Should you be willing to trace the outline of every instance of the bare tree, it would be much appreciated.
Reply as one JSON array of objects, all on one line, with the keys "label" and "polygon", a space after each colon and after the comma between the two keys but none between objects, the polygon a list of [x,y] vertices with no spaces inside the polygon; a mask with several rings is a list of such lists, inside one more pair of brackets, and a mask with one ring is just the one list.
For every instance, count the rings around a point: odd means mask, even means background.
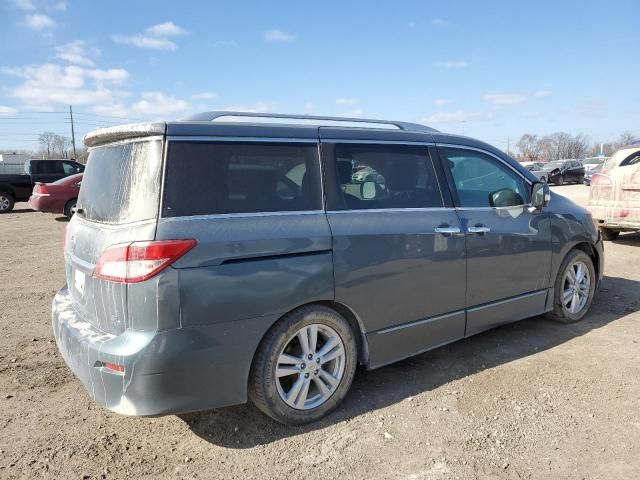
[{"label": "bare tree", "polygon": [[537,135],[528,134],[524,134],[517,143],[516,145],[523,156],[527,161],[539,161],[542,151],[542,147],[539,140]]},{"label": "bare tree", "polygon": [[46,159],[55,158],[63,158],[67,157],[67,151],[71,143],[70,138],[56,134],[52,132],[44,132],[39,136],[38,141],[41,147],[41,156]]},{"label": "bare tree", "polygon": [[617,142],[619,148],[623,146],[628,145],[634,141],[637,138],[633,133],[629,131],[624,131],[620,136]]}]

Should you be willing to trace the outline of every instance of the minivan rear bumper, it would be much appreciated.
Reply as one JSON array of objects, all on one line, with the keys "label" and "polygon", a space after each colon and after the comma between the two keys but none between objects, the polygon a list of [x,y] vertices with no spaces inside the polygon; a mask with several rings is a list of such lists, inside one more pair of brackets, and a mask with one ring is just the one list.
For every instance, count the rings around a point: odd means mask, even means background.
[{"label": "minivan rear bumper", "polygon": [[[57,346],[65,361],[96,402],[111,410],[124,415],[147,416],[203,410],[246,402],[247,379],[254,351],[260,337],[255,342],[247,341],[248,333],[257,331],[245,322],[224,323],[194,328],[184,328],[153,332],[142,332],[129,329],[119,335],[106,334],[82,319],[73,308],[68,288],[64,286],[55,297],[52,306],[52,325]],[[111,363],[124,367],[124,374],[105,368],[105,363]]]}]

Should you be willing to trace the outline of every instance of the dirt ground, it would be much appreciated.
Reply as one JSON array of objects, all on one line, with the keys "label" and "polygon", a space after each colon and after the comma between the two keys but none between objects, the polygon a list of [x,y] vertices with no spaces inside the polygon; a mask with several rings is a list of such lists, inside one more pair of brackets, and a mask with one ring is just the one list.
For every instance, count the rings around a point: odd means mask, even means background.
[{"label": "dirt ground", "polygon": [[[347,401],[329,418],[312,426],[293,428],[277,424],[247,405],[195,414],[157,418],[129,418],[108,412],[93,402],[65,365],[54,344],[50,325],[50,300],[64,282],[62,244],[65,223],[55,215],[34,213],[20,203],[15,212],[0,217],[0,478],[154,478],[249,479],[253,478],[356,479],[563,479],[640,479],[640,234],[627,234],[606,245],[605,279],[590,314],[581,322],[566,326],[539,317],[522,321],[372,372],[359,371]],[[581,185],[557,187],[557,191],[584,203],[589,188]]]}]

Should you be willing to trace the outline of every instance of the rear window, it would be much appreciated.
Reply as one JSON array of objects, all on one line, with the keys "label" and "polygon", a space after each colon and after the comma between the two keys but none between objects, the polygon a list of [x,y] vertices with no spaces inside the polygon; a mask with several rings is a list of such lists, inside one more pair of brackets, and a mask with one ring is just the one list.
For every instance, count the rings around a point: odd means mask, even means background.
[{"label": "rear window", "polygon": [[84,174],[75,174],[77,175],[73,175],[66,177],[64,177],[58,180],[51,183],[53,185],[59,185],[72,184],[81,180],[83,175]]},{"label": "rear window", "polygon": [[90,151],[78,201],[78,208],[85,211],[79,215],[89,220],[104,223],[128,223],[151,219],[157,216],[159,198],[162,149],[162,141],[153,141],[135,142],[95,148]]},{"label": "rear window", "polygon": [[167,217],[218,214],[316,210],[322,209],[318,152],[317,144],[271,143],[170,142],[169,146],[165,177],[163,216]]}]

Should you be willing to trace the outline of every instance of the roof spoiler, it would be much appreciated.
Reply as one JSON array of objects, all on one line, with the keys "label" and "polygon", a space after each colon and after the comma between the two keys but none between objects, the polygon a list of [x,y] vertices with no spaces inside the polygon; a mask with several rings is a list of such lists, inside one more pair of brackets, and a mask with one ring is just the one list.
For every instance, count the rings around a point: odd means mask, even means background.
[{"label": "roof spoiler", "polygon": [[160,135],[164,135],[166,130],[166,125],[163,121],[156,123],[146,123],[130,124],[118,126],[103,128],[95,130],[86,134],[83,140],[86,146],[92,147],[131,138]]}]

